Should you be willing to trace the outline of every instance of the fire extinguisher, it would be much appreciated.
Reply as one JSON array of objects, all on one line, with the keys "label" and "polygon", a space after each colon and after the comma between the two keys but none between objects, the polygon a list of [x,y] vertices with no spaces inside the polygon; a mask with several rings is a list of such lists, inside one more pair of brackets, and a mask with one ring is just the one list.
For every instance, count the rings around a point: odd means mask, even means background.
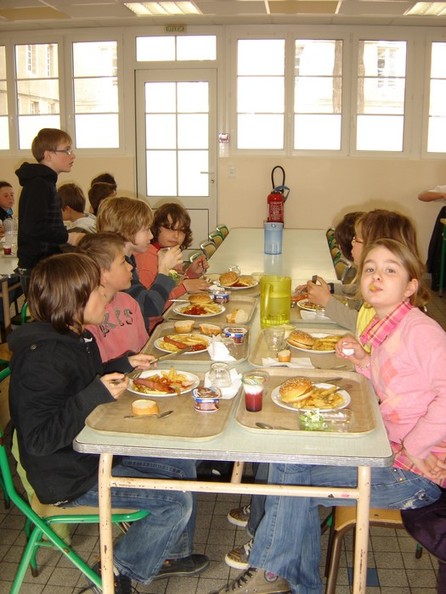
[{"label": "fire extinguisher", "polygon": [[[272,170],[271,174],[272,188],[272,192],[267,196],[268,214],[267,222],[277,222],[284,223],[284,204],[288,197],[290,189],[285,184],[285,170],[280,166],[275,166]],[[282,173],[282,184],[278,186],[275,186],[274,175],[276,169],[280,169]]]}]

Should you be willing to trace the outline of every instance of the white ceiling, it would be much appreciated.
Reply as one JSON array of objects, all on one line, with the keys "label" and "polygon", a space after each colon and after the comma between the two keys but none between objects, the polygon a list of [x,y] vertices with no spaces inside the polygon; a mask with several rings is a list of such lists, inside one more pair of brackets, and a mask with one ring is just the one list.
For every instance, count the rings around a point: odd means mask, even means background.
[{"label": "white ceiling", "polygon": [[192,0],[202,14],[183,16],[160,16],[138,17],[125,6],[123,0],[0,0],[0,31],[73,28],[81,27],[123,26],[182,24],[285,24],[365,24],[388,25],[446,26],[446,16],[412,16],[404,14],[417,2],[413,0]]}]

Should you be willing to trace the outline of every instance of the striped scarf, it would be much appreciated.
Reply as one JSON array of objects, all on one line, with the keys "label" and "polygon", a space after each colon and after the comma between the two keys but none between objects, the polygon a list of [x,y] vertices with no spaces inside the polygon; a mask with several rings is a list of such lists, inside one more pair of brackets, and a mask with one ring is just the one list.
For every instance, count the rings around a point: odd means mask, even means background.
[{"label": "striped scarf", "polygon": [[375,315],[359,337],[360,342],[363,346],[368,344],[373,348],[378,346],[392,333],[402,320],[409,312],[413,307],[408,300],[400,304],[391,312],[381,319],[378,319],[377,315]]}]

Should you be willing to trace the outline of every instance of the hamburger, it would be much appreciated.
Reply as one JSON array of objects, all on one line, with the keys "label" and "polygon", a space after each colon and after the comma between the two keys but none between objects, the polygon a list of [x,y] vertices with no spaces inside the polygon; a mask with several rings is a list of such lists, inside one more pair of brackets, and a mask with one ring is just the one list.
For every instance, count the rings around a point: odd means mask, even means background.
[{"label": "hamburger", "polygon": [[220,283],[222,286],[229,287],[233,285],[237,282],[239,277],[236,273],[232,271],[228,271],[220,275],[219,279]]},{"label": "hamburger", "polygon": [[190,295],[189,296],[189,301],[191,305],[205,305],[212,302],[211,296],[207,293],[198,293]]},{"label": "hamburger", "polygon": [[288,403],[292,403],[297,401],[303,398],[307,398],[310,394],[313,388],[313,383],[309,379],[302,377],[296,377],[290,379],[286,381],[280,386],[279,391],[280,397],[283,402]]},{"label": "hamburger", "polygon": [[294,330],[289,336],[287,340],[290,345],[300,348],[308,349],[311,350],[315,342],[315,338],[314,338],[309,334],[303,331],[299,330]]}]

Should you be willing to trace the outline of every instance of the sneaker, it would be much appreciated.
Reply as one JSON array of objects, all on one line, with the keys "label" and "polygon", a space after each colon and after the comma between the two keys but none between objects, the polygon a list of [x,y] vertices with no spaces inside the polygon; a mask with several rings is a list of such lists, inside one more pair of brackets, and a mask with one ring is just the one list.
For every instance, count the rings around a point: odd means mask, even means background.
[{"label": "sneaker", "polygon": [[187,557],[179,559],[169,559],[165,560],[158,574],[151,579],[154,580],[173,577],[186,577],[198,575],[204,571],[209,565],[209,560],[207,556],[199,554],[193,554]]},{"label": "sneaker", "polygon": [[239,547],[235,548],[225,555],[225,560],[226,564],[230,567],[237,569],[244,570],[249,568],[249,564],[248,560],[253,544],[253,539],[244,544]]},{"label": "sneaker", "polygon": [[226,586],[217,591],[210,592],[209,594],[222,594],[230,592],[237,592],[237,594],[290,594],[291,590],[287,581],[282,578],[264,570],[251,567],[244,572],[236,579],[231,582]]},{"label": "sneaker", "polygon": [[230,511],[227,516],[228,521],[232,524],[236,526],[242,527],[246,527],[250,516],[251,507],[250,505],[246,505],[239,508],[235,508]]},{"label": "sneaker", "polygon": [[[115,569],[114,580],[114,590],[115,594],[133,594],[137,592],[133,587],[131,583],[131,579],[123,574],[119,574]],[[101,575],[100,563],[98,561],[92,568],[93,571],[99,575]],[[98,594],[102,594],[102,589],[98,588],[94,585],[91,588],[93,592]]]}]

